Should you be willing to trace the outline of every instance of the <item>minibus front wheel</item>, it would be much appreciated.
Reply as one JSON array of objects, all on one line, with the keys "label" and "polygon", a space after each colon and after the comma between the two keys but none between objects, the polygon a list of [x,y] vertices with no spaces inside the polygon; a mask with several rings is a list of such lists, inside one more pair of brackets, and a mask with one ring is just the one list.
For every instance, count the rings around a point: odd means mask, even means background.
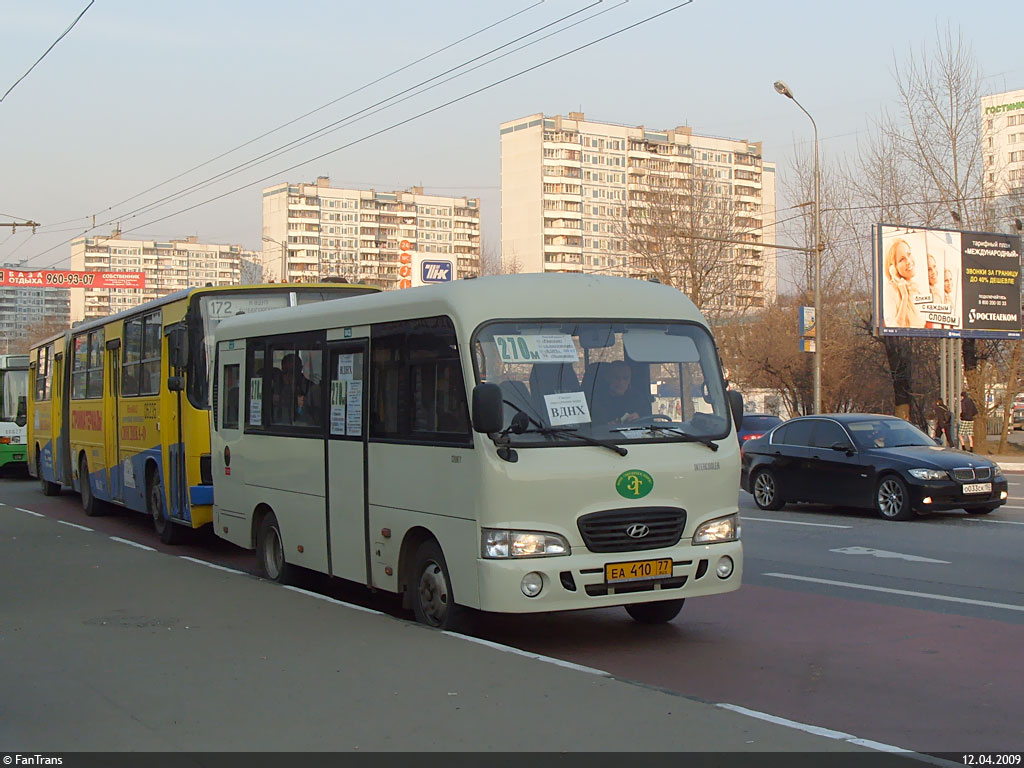
[{"label": "minibus front wheel", "polygon": [[469,610],[455,603],[449,572],[440,546],[434,539],[427,539],[419,544],[413,562],[413,568],[408,581],[408,588],[411,592],[411,601],[415,617],[418,622],[437,629],[457,631],[466,627]]},{"label": "minibus front wheel", "polygon": [[679,614],[684,604],[684,598],[672,600],[631,604],[624,606],[627,612],[637,623],[650,624],[660,624],[669,622]]}]

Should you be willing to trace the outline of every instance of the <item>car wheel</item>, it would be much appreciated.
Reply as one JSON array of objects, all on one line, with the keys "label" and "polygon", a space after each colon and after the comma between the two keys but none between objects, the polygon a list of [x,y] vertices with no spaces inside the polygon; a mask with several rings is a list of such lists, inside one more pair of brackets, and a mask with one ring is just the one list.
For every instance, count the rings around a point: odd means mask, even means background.
[{"label": "car wheel", "polygon": [[965,508],[965,512],[976,515],[989,514],[997,510],[1000,505],[988,505],[986,506],[969,508]]},{"label": "car wheel", "polygon": [[92,491],[88,465],[86,457],[83,455],[80,460],[79,469],[79,479],[81,498],[83,510],[86,515],[92,517],[100,514],[100,503],[95,497]]},{"label": "car wheel", "polygon": [[180,543],[184,537],[184,528],[171,521],[167,515],[165,508],[163,487],[156,469],[151,469],[147,474],[146,493],[147,509],[153,521],[154,528],[162,543],[172,545]]},{"label": "car wheel", "polygon": [[407,586],[411,591],[411,601],[415,617],[418,622],[437,629],[458,631],[466,628],[468,621],[468,610],[456,604],[446,563],[442,550],[436,541],[429,539],[419,545],[413,563],[413,569]]},{"label": "car wheel", "polygon": [[644,624],[661,624],[669,622],[679,614],[684,604],[684,599],[671,600],[646,603],[630,604],[625,606],[625,610],[634,621]]},{"label": "car wheel", "polygon": [[286,585],[291,583],[293,579],[294,567],[287,563],[285,556],[285,551],[279,525],[273,512],[269,512],[261,521],[257,534],[257,553],[262,573],[267,579]]},{"label": "car wheel", "polygon": [[912,519],[914,515],[906,485],[900,478],[894,475],[887,475],[880,481],[876,490],[875,499],[876,510],[882,518],[889,520],[898,520],[903,521]]},{"label": "car wheel", "polygon": [[43,476],[43,472],[41,462],[41,453],[37,448],[36,455],[36,459],[35,464],[42,493],[46,496],[54,496],[59,494],[61,489],[60,484],[48,481]]},{"label": "car wheel", "polygon": [[764,469],[757,472],[752,483],[753,495],[755,502],[760,509],[773,511],[781,509],[784,503],[779,493],[777,479],[771,470]]}]

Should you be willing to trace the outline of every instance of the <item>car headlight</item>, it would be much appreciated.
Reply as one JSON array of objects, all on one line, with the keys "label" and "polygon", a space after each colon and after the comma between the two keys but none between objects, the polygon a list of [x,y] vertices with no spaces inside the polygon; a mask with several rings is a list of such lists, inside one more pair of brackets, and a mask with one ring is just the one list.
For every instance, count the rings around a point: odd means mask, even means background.
[{"label": "car headlight", "polygon": [[564,556],[572,552],[566,539],[556,534],[496,529],[482,529],[482,556],[487,559],[505,559],[523,557]]},{"label": "car headlight", "polygon": [[946,479],[948,476],[946,472],[942,470],[929,469],[925,468],[917,468],[908,470],[909,475],[921,480],[937,480]]},{"label": "car headlight", "polygon": [[695,544],[718,543],[738,540],[740,533],[738,515],[734,514],[728,516],[707,521],[698,526],[691,541]]},{"label": "car headlight", "polygon": [[999,477],[1003,475],[1001,468],[998,464],[993,464],[993,468],[992,472],[994,477]]}]

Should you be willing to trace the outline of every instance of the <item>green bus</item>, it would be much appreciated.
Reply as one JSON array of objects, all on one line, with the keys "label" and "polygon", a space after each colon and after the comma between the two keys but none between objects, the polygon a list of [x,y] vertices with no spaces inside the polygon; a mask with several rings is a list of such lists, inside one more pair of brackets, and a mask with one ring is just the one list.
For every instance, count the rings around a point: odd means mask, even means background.
[{"label": "green bus", "polygon": [[27,390],[28,386],[28,355],[0,355],[0,402],[2,406],[0,413],[0,470],[12,465],[26,465]]}]

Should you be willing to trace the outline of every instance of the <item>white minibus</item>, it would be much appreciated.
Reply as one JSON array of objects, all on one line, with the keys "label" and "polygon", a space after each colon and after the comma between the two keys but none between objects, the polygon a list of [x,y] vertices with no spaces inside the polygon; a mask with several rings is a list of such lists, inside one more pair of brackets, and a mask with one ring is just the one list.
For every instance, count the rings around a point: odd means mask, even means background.
[{"label": "white minibus", "polygon": [[419,621],[438,628],[457,628],[473,610],[520,613],[621,606],[639,623],[663,623],[677,616],[685,598],[730,592],[741,584],[742,550],[738,512],[739,445],[734,428],[743,399],[725,388],[716,345],[706,322],[689,299],[668,286],[620,278],[561,274],[490,276],[225,319],[217,328],[213,420],[214,527],[217,535],[256,552],[265,576],[287,582],[297,566],[401,595]]}]

